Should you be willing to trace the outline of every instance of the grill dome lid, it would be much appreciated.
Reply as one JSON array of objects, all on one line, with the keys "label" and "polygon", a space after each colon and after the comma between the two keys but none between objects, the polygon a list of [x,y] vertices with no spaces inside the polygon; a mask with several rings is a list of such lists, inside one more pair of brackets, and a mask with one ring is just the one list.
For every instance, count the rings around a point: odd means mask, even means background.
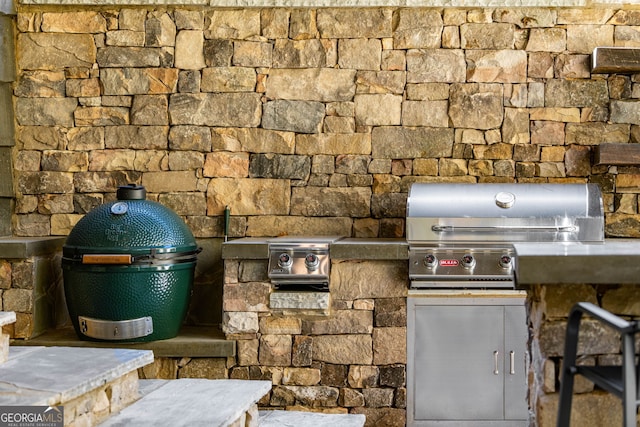
[{"label": "grill dome lid", "polygon": [[84,216],[74,227],[67,238],[63,250],[63,256],[72,258],[87,254],[129,254],[134,255],[184,253],[197,253],[197,244],[191,231],[181,218],[172,210],[154,201],[145,200],[146,194],[144,187],[131,184],[117,189],[118,200],[101,205]]}]

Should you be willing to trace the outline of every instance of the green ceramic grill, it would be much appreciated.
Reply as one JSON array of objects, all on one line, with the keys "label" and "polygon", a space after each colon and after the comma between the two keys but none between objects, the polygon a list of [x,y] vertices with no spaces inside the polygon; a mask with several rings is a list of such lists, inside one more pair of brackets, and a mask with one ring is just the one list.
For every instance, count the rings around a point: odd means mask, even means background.
[{"label": "green ceramic grill", "polygon": [[76,332],[81,339],[91,341],[144,342],[171,338],[177,335],[187,312],[199,249],[189,228],[175,212],[158,203],[146,200],[146,189],[132,184],[118,188],[116,201],[101,205],[84,216],[76,225],[67,238],[63,250],[62,264],[65,295],[69,314]]}]

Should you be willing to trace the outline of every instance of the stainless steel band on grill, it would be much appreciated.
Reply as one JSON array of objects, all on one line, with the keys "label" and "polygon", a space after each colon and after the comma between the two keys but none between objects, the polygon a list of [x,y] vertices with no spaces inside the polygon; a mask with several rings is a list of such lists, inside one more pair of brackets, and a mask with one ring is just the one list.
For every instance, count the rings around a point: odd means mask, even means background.
[{"label": "stainless steel band on grill", "polygon": [[407,203],[407,240],[409,244],[410,260],[409,271],[412,288],[444,287],[461,288],[503,288],[514,287],[516,258],[512,245],[517,242],[604,242],[604,218],[602,197],[598,186],[594,184],[474,184],[417,183],[410,188]]}]

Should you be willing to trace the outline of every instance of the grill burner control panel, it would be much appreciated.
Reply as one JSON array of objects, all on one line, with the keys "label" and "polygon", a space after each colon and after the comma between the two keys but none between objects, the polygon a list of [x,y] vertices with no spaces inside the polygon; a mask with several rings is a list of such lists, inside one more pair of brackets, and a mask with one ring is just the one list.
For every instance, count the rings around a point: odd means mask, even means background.
[{"label": "grill burner control panel", "polygon": [[[445,287],[455,281],[456,285],[451,287],[477,287],[482,287],[484,282],[492,282],[501,281],[510,282],[514,281],[515,255],[513,248],[446,248],[438,247],[436,248],[411,248],[409,256],[409,272],[413,287],[423,288],[428,287]],[[487,287],[496,287],[487,283],[486,283]]]},{"label": "grill burner control panel", "polygon": [[323,291],[329,291],[329,281],[330,261],[328,244],[272,244],[269,248],[269,254],[268,275],[276,290]]}]

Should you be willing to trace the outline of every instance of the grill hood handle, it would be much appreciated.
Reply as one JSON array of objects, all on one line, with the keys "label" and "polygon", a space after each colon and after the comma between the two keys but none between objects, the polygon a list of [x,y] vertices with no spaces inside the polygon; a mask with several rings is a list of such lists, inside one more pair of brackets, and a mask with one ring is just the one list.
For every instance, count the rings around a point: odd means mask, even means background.
[{"label": "grill hood handle", "polygon": [[444,233],[448,232],[453,233],[457,231],[472,232],[493,232],[497,233],[501,232],[518,231],[532,231],[555,232],[574,232],[578,231],[578,227],[574,225],[564,226],[462,226],[440,225],[434,225],[430,228],[435,232]]}]

